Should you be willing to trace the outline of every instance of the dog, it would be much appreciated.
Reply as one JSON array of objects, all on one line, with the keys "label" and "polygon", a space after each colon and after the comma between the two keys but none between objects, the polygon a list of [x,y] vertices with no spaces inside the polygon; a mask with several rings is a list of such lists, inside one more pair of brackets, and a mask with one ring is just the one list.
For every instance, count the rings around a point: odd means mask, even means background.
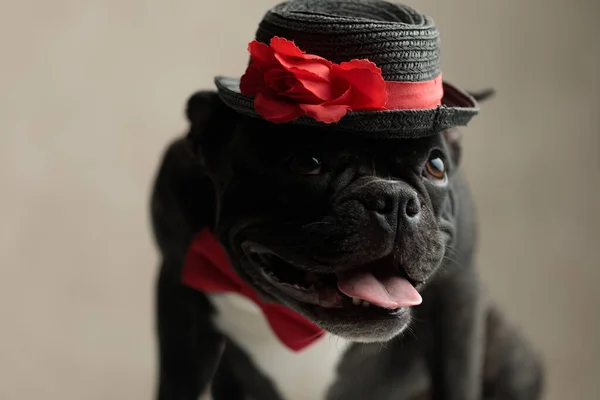
[{"label": "dog", "polygon": [[[224,105],[214,92],[195,93],[187,105],[191,132],[170,145],[159,169],[152,197],[153,227],[162,258],[157,288],[157,307],[160,360],[158,400],[197,399],[210,385],[213,399],[418,399],[540,399],[544,373],[538,354],[485,298],[475,268],[476,225],[470,195],[460,168],[461,151],[459,130],[452,129],[424,139],[373,141],[322,135],[318,130],[292,129],[240,116]],[[193,236],[205,226],[222,231],[240,268],[263,294],[302,309],[331,334],[305,355],[288,352],[276,340],[257,311],[232,295],[207,295],[181,284],[182,265]],[[327,290],[331,288],[329,280],[354,268],[382,268],[380,273],[400,259],[401,274],[421,291],[422,303],[391,316],[383,309],[354,303],[348,296],[330,301],[341,301],[340,307],[321,312],[306,305],[286,284],[306,285],[305,279],[314,279]],[[404,233],[417,213],[421,220],[409,233],[396,234],[400,224]],[[290,270],[275,271],[271,263],[284,263]],[[324,164],[336,172],[321,175]],[[403,211],[403,217],[386,216]],[[378,224],[370,219],[376,212]],[[388,255],[377,267],[382,254]]]},{"label": "dog", "polygon": [[217,91],[198,91],[187,102],[188,133],[168,146],[155,180],[151,205],[153,230],[162,259],[157,283],[156,304],[159,353],[158,400],[195,400],[207,392],[215,400],[539,400],[543,391],[543,368],[540,356],[487,298],[478,278],[475,258],[477,228],[471,196],[460,167],[462,157],[460,127],[468,123],[490,92],[469,94],[441,79],[438,33],[431,19],[406,6],[378,0],[291,0],[268,10],[248,48],[251,58],[242,79],[216,77]]}]

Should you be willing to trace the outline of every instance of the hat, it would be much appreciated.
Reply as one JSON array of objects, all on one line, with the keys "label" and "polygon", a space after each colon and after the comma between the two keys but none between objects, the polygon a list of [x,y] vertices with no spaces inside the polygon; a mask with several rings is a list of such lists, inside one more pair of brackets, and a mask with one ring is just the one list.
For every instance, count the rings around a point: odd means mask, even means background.
[{"label": "hat", "polygon": [[372,137],[416,138],[433,135],[452,127],[466,125],[478,111],[477,102],[473,97],[442,79],[440,64],[439,34],[431,18],[407,6],[378,0],[293,0],[277,5],[266,13],[259,25],[255,38],[249,45],[250,60],[242,79],[218,76],[215,80],[219,95],[224,103],[241,114],[278,123],[328,127]]}]

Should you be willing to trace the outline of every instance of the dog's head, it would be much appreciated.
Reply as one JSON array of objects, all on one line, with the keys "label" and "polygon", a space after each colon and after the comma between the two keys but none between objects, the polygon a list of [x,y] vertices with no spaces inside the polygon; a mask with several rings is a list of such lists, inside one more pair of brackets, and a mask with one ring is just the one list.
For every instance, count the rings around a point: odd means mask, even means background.
[{"label": "dog's head", "polygon": [[356,341],[385,341],[400,333],[411,320],[411,306],[421,302],[418,292],[437,271],[449,250],[455,234],[456,199],[453,190],[453,177],[460,155],[458,131],[452,130],[426,138],[374,140],[319,128],[272,124],[264,121],[240,116],[223,105],[213,93],[199,93],[190,100],[188,115],[192,122],[191,141],[214,184],[216,196],[216,215],[215,232],[226,249],[237,272],[265,298],[286,305],[304,315],[331,333]]}]

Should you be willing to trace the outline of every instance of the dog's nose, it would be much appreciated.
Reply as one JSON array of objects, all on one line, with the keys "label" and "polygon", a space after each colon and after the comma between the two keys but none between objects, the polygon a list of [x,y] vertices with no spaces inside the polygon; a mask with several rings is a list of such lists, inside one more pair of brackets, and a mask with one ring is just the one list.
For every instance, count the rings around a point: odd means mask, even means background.
[{"label": "dog's nose", "polygon": [[416,191],[407,184],[402,182],[379,183],[376,187],[371,187],[370,193],[365,196],[360,196],[360,200],[367,210],[374,212],[388,218],[397,213],[398,222],[401,228],[409,228],[413,226],[418,222],[421,210],[421,205]]}]

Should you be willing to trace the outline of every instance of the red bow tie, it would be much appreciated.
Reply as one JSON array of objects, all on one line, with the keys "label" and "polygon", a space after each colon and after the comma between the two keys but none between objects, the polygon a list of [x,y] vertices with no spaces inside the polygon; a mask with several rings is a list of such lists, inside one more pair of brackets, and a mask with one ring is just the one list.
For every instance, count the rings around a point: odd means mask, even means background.
[{"label": "red bow tie", "polygon": [[253,288],[243,281],[233,269],[226,253],[211,231],[206,228],[197,234],[188,250],[185,261],[182,274],[182,280],[184,284],[200,291],[208,293],[237,293],[246,297],[258,305],[264,314],[273,331],[284,345],[294,351],[301,350],[320,338],[324,335],[324,331],[309,320],[287,307],[274,303],[266,303],[261,300]]}]

